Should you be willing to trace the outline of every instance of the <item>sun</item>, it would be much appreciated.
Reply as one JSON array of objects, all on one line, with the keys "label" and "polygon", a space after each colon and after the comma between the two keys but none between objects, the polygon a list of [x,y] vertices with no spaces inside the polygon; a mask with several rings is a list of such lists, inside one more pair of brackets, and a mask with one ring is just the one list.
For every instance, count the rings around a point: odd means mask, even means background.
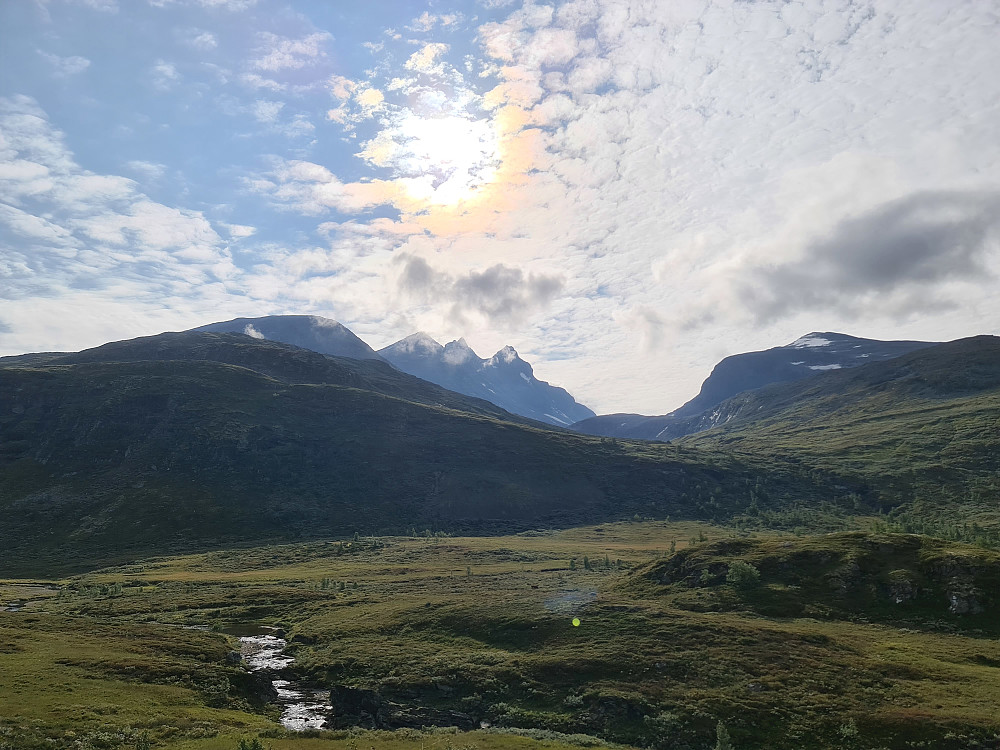
[{"label": "sun", "polygon": [[393,134],[395,167],[405,188],[412,198],[439,206],[453,205],[474,199],[482,189],[495,179],[500,165],[499,140],[495,127],[487,119],[475,119],[454,115],[435,117],[424,117],[411,113],[396,123]]}]

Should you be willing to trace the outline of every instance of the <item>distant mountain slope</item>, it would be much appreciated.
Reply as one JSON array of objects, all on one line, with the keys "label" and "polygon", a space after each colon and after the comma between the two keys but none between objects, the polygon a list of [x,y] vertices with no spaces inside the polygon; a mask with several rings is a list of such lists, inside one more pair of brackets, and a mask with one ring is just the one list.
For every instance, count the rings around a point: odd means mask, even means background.
[{"label": "distant mountain slope", "polygon": [[996,498],[1000,495],[1000,337],[978,336],[925,348],[890,360],[848,370],[833,371],[811,379],[765,387],[730,398],[715,407],[719,427],[685,438],[681,444],[726,450],[760,459],[779,456],[814,470],[834,470],[875,487],[892,502],[918,501],[932,503],[949,500],[989,505],[997,518]]},{"label": "distant mountain slope", "polygon": [[297,315],[281,315],[252,318],[239,318],[229,321],[210,324],[193,329],[193,331],[239,333],[262,339],[277,341],[325,354],[356,359],[382,359],[373,349],[346,327],[334,320],[317,316]]},{"label": "distant mountain slope", "polygon": [[873,362],[883,361],[934,345],[934,342],[902,341],[879,341],[830,332],[812,332],[787,345],[727,357],[718,363],[703,384],[698,395],[670,414],[659,416],[628,414],[601,415],[572,425],[572,429],[588,434],[656,440],[668,440],[712,427],[719,423],[718,416],[713,414],[714,407],[732,396],[775,383],[795,382],[832,370],[849,369]]},{"label": "distant mountain slope", "polygon": [[487,401],[464,396],[398,370],[383,360],[361,359],[323,355],[311,350],[280,342],[233,334],[191,331],[182,333],[168,333],[111,343],[77,353],[60,355],[44,360],[45,364],[57,365],[68,364],[155,361],[208,361],[243,367],[286,383],[309,383],[335,385],[373,391],[425,405],[436,406],[518,423],[529,423]]},{"label": "distant mountain slope", "polygon": [[0,366],[0,575],[63,571],[179,549],[195,549],[240,542],[408,530],[413,527],[479,532],[580,524],[645,514],[711,518],[731,514],[747,503],[747,487],[760,476],[775,498],[816,499],[841,492],[789,465],[743,466],[724,455],[664,446],[614,445],[596,438],[537,426],[485,402],[456,394],[378,362],[331,358],[287,345],[229,334],[175,333],[106,345],[39,366]]},{"label": "distant mountain slope", "polygon": [[511,412],[554,425],[565,426],[594,415],[593,411],[580,404],[565,390],[535,378],[531,365],[521,359],[512,347],[507,346],[488,359],[481,359],[462,338],[443,346],[426,334],[416,333],[378,351],[381,356],[401,370],[460,393],[488,400]]}]

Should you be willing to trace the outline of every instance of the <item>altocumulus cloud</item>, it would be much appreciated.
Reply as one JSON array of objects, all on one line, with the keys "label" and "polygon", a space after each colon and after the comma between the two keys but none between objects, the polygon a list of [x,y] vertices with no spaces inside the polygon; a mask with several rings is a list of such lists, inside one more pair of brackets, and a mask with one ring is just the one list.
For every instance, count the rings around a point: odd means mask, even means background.
[{"label": "altocumulus cloud", "polygon": [[948,282],[980,281],[996,276],[1000,235],[1000,192],[935,191],[918,193],[891,202],[860,216],[846,219],[835,226],[830,234],[809,244],[798,259],[753,271],[749,280],[738,282],[736,294],[758,321],[767,322],[800,309],[828,308],[842,314],[883,312],[903,316],[933,307],[949,308],[960,304]]}]

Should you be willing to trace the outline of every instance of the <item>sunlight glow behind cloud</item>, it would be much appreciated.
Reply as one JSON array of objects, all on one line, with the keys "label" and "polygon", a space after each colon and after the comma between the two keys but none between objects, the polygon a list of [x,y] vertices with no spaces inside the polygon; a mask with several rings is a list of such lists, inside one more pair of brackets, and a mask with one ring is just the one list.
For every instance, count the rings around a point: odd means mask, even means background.
[{"label": "sunlight glow behind cloud", "polygon": [[882,0],[786,2],[600,0],[416,3],[347,6],[273,0],[160,0],[144,3],[50,1],[0,4],[0,36],[11,64],[0,72],[0,297],[0,350],[63,348],[201,323],[226,314],[307,313],[336,317],[377,347],[420,329],[442,339],[465,337],[479,350],[514,344],[539,372],[598,410],[666,412],[693,394],[716,360],[730,353],[786,343],[813,329],[876,337],[940,339],[1000,331],[1000,240],[995,215],[1000,188],[1000,81],[990,73],[1000,67],[1000,10],[978,0]]}]

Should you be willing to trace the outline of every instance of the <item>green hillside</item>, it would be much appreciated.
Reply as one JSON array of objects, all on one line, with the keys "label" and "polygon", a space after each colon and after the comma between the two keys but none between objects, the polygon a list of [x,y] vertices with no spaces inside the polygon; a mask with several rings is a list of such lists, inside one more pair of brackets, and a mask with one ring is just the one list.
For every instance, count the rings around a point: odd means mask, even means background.
[{"label": "green hillside", "polygon": [[47,366],[0,368],[0,541],[6,549],[1,575],[68,570],[145,555],[224,544],[427,528],[482,533],[538,526],[567,526],[635,515],[725,518],[749,504],[749,487],[766,485],[775,503],[824,500],[844,492],[771,460],[766,466],[736,462],[720,453],[653,444],[616,442],[546,428],[510,415],[489,404],[449,392],[378,363],[331,358],[288,346],[228,334],[170,334],[111,345],[50,361]]},{"label": "green hillside", "polygon": [[887,508],[907,513],[911,525],[929,521],[996,523],[1000,517],[1000,337],[980,336],[942,344],[891,360],[850,370],[831,372],[805,381],[766,388],[744,394],[721,405],[730,420],[722,426],[677,442],[689,446],[730,452],[744,460],[789,460],[808,470],[841,475],[846,482],[865,485],[867,494]]}]

